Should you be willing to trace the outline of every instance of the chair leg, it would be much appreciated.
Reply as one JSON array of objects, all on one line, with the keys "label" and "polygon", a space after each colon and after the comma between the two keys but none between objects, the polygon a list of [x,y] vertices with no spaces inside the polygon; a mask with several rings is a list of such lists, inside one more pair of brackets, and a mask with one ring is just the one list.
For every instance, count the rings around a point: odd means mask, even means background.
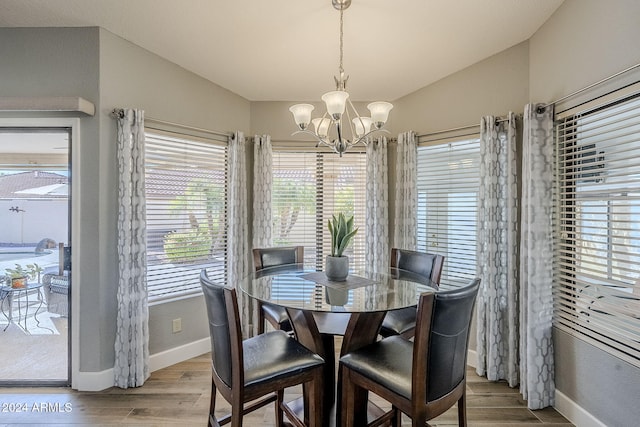
[{"label": "chair leg", "polygon": [[257,308],[258,318],[257,320],[258,324],[257,333],[262,335],[265,331],[265,318],[263,309],[262,304],[259,304]]},{"label": "chair leg", "polygon": [[210,403],[209,416],[208,427],[216,427],[218,424],[216,420],[215,421],[215,416],[216,396],[217,390],[213,381],[212,380],[211,387],[211,394]]},{"label": "chair leg", "polygon": [[309,406],[308,417],[308,422],[310,427],[321,427],[322,423],[323,415],[325,411],[323,394],[324,388],[323,368],[316,368],[310,386],[308,389],[310,392],[308,402]]},{"label": "chair leg", "polygon": [[277,399],[276,397],[275,406],[276,427],[282,427],[283,425],[284,420],[283,411],[282,407],[284,398],[284,391],[285,390],[281,389],[276,392]]},{"label": "chair leg", "polygon": [[353,426],[355,421],[354,408],[355,401],[354,399],[355,387],[351,380],[350,373],[350,369],[344,367],[340,364],[340,374],[342,383],[341,400],[340,423],[341,427],[348,427]]},{"label": "chair leg", "polygon": [[466,427],[467,425],[466,410],[466,390],[462,395],[457,403],[458,409],[458,418],[459,426],[462,427]]},{"label": "chair leg", "polygon": [[398,408],[394,407],[392,408],[393,412],[393,417],[391,421],[391,425],[394,427],[401,427],[402,423],[402,415],[401,411]]}]

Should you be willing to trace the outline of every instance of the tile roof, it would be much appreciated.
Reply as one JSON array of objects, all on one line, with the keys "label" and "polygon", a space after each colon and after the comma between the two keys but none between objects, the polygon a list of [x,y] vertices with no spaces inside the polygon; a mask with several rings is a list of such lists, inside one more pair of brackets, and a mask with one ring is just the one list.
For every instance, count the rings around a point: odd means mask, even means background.
[{"label": "tile roof", "polygon": [[49,199],[54,198],[59,199],[68,197],[67,195],[53,194],[15,194],[15,192],[54,184],[69,183],[68,177],[56,173],[40,171],[30,171],[18,173],[0,175],[0,199]]}]

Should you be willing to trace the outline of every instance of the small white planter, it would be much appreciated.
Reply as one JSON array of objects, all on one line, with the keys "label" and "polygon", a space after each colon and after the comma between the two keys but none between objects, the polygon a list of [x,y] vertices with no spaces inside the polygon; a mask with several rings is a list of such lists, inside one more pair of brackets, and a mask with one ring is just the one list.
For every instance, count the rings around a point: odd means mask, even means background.
[{"label": "small white planter", "polygon": [[347,256],[334,257],[329,255],[326,258],[325,269],[325,273],[328,279],[332,281],[345,281],[348,275],[349,269],[349,260]]}]

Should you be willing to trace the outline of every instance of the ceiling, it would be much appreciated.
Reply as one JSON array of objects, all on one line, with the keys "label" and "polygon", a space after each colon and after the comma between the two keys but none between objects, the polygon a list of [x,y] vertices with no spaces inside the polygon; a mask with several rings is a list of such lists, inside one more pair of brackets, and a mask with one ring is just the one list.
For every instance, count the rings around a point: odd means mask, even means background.
[{"label": "ceiling", "polygon": [[[335,89],[333,77],[337,73],[339,57],[339,12],[332,7],[331,0],[78,0],[0,0],[0,27],[42,27],[99,26],[219,85],[251,101],[316,101],[323,93]],[[344,69],[350,77],[347,88],[354,100],[394,100],[530,38],[564,0],[352,0],[352,6],[344,12]]]}]

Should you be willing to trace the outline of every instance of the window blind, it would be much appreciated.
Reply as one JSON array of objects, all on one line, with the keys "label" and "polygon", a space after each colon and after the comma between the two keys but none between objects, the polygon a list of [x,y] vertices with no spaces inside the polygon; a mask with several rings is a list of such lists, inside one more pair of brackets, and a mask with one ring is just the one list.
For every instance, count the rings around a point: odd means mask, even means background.
[{"label": "window blind", "polygon": [[557,213],[558,231],[556,239],[554,294],[554,325],[561,329],[640,367],[640,97],[635,95],[590,110],[557,118],[556,123],[557,147]]},{"label": "window blind", "polygon": [[356,270],[364,268],[364,250],[366,154],[355,150],[345,153],[342,158],[333,152],[311,151],[298,149],[292,150],[274,144],[273,161],[273,190],[272,197],[273,219],[273,241],[275,246],[300,245],[305,246],[305,264],[315,265],[317,270],[323,270],[325,257],[330,254],[331,241],[326,222],[332,215],[341,212],[355,216],[355,224],[361,231],[357,233],[352,243],[345,253],[350,259],[350,268]]},{"label": "window blind", "polygon": [[479,183],[479,138],[474,138],[451,142],[445,142],[434,145],[419,145],[417,157],[417,250],[446,256],[440,281],[443,286],[463,286],[476,276],[477,195]]},{"label": "window blind", "polygon": [[156,301],[185,296],[200,292],[199,273],[202,268],[207,268],[210,278],[226,283],[226,250],[227,244],[226,221],[227,212],[226,199],[227,184],[226,141],[180,135],[154,130],[147,130],[145,136],[145,185],[147,232],[147,277],[149,301]]}]

